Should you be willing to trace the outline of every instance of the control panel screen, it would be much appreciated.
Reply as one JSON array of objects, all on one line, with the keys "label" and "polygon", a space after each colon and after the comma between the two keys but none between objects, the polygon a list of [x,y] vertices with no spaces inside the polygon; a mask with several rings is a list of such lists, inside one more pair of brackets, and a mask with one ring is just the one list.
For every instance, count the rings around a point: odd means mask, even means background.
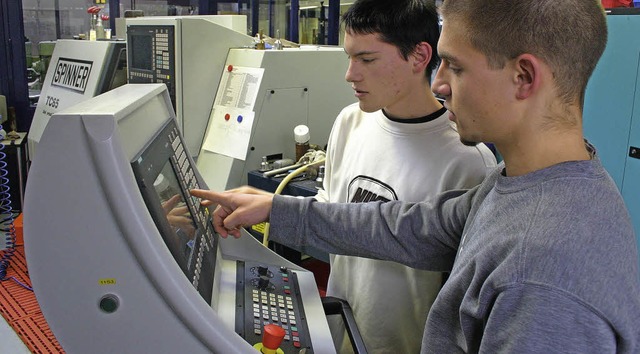
[{"label": "control panel screen", "polygon": [[131,49],[131,61],[130,66],[134,68],[151,71],[153,69],[152,65],[153,61],[153,37],[149,35],[140,35],[132,34],[128,40],[130,51]]},{"label": "control panel screen", "polygon": [[143,197],[153,219],[172,257],[192,284],[210,305],[212,298],[214,270],[217,246],[217,239],[214,232],[209,211],[199,203],[199,199],[190,196],[189,190],[200,187],[181,137],[174,120],[170,120],[168,124],[142,153],[131,164]]},{"label": "control panel screen", "polygon": [[171,25],[128,25],[127,30],[128,83],[163,83],[167,86],[174,109],[176,108],[176,60],[175,27]]}]

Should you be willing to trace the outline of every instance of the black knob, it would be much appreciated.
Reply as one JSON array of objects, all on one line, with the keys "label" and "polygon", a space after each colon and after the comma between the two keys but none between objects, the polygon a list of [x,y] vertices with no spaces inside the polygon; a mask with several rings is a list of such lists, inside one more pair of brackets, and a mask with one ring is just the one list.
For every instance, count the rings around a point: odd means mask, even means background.
[{"label": "black knob", "polygon": [[262,266],[258,266],[257,269],[258,275],[263,276],[267,276],[269,272],[268,267]]},{"label": "black knob", "polygon": [[260,276],[258,280],[258,288],[262,290],[266,290],[269,286],[270,284],[269,277],[267,276]]}]

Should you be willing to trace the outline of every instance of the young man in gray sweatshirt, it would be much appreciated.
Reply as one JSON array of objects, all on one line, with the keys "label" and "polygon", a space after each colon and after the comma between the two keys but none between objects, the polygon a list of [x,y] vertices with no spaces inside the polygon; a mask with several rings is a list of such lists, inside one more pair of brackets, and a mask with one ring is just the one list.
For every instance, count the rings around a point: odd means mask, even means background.
[{"label": "young man in gray sweatshirt", "polygon": [[[428,314],[422,345],[423,353],[640,353],[640,279],[636,239],[626,207],[612,179],[603,168],[593,147],[582,138],[582,110],[586,85],[606,45],[607,31],[605,15],[599,0],[446,0],[441,9],[443,27],[438,49],[443,62],[431,87],[446,100],[445,107],[451,112],[450,119],[456,122],[463,142],[493,142],[505,160],[481,185],[468,191],[450,191],[426,203],[381,202],[361,204],[333,204],[288,197],[193,191],[206,204],[219,203],[214,216],[215,229],[223,236],[240,234],[237,228],[270,219],[272,240],[295,246],[305,244],[336,253],[397,261],[416,268],[452,272]],[[335,234],[348,235],[340,240],[330,236]]]}]

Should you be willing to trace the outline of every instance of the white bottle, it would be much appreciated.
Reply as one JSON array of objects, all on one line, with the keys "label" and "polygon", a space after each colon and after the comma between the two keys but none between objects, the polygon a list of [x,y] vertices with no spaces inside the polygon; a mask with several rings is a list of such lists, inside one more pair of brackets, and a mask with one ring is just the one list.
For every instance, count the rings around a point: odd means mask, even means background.
[{"label": "white bottle", "polygon": [[294,139],[296,143],[295,147],[296,159],[296,163],[300,162],[300,160],[304,154],[306,154],[309,149],[309,145],[310,137],[309,128],[305,125],[299,125],[294,128]]},{"label": "white bottle", "polygon": [[96,39],[104,39],[105,37],[105,33],[101,17],[99,16],[98,16],[96,24]]}]

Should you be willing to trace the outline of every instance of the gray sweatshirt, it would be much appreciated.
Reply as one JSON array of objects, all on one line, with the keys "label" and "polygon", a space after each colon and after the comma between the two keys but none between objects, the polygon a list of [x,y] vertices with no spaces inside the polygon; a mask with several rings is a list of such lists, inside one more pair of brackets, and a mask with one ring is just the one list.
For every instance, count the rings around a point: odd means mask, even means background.
[{"label": "gray sweatshirt", "polygon": [[[315,202],[313,198],[303,199],[275,196],[271,218],[271,240],[294,246],[309,245],[332,253],[391,260],[422,269],[452,272],[449,279],[438,296],[428,316],[422,344],[422,353],[640,353],[640,284],[637,243],[626,207],[613,181],[596,158],[589,161],[566,162],[522,176],[504,177],[500,166],[479,186],[471,190],[446,192],[431,202],[419,203],[388,202],[335,204]],[[338,239],[335,234],[351,236]]]}]

